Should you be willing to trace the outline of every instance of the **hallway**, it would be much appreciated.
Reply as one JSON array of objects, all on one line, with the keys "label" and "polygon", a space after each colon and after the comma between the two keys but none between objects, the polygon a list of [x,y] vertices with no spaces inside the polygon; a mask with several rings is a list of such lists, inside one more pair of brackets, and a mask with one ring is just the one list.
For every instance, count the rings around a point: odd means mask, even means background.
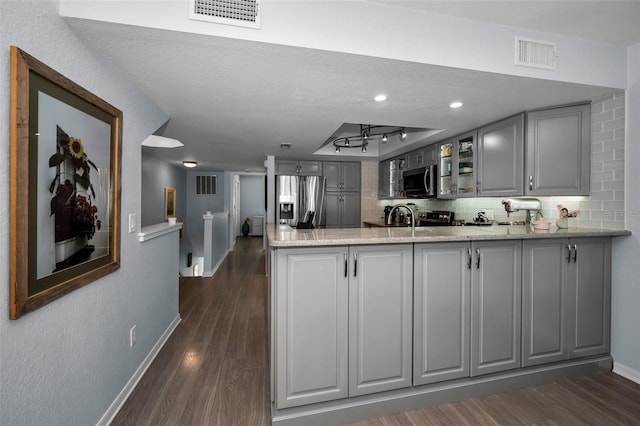
[{"label": "hallway", "polygon": [[267,334],[267,281],[264,270],[264,253],[262,249],[262,238],[239,237],[234,248],[212,278],[181,278],[179,310],[182,320],[149,368],[111,425],[269,425]]},{"label": "hallway", "polygon": [[[267,279],[264,272],[264,255],[261,238],[238,237],[235,247],[213,278],[182,278],[180,282],[180,306],[181,322],[151,365],[111,425],[198,426],[261,426],[270,424],[267,313]],[[640,425],[640,385],[610,372],[562,380],[534,387],[445,404],[354,423],[358,426],[397,425],[528,425],[532,424],[619,425]]]}]

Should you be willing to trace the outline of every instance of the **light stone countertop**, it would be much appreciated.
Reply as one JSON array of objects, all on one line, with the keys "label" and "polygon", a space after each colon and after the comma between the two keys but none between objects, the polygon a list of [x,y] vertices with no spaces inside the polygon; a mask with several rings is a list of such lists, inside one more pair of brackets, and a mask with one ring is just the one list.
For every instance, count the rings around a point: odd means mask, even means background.
[{"label": "light stone countertop", "polygon": [[443,242],[490,240],[555,238],[582,237],[624,236],[631,235],[631,231],[607,229],[571,227],[567,229],[557,229],[553,223],[550,231],[535,231],[528,225],[500,225],[486,226],[416,227],[413,238],[409,227],[372,228],[317,229],[311,230],[297,230],[287,225],[268,223],[265,227],[270,248],[358,245]]}]

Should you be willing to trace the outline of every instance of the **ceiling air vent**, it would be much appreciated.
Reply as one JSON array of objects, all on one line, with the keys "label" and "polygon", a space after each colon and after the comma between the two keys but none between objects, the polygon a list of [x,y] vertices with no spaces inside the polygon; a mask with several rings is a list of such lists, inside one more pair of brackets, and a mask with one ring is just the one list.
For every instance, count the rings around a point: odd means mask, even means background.
[{"label": "ceiling air vent", "polygon": [[195,191],[196,195],[217,195],[217,176],[205,175],[196,175],[196,186]]},{"label": "ceiling air vent", "polygon": [[239,26],[254,28],[260,28],[260,22],[261,10],[260,6],[261,0],[189,0],[189,19]]},{"label": "ceiling air vent", "polygon": [[556,70],[556,47],[555,43],[548,42],[524,38],[516,37],[515,42],[515,64],[518,65],[552,70]]}]

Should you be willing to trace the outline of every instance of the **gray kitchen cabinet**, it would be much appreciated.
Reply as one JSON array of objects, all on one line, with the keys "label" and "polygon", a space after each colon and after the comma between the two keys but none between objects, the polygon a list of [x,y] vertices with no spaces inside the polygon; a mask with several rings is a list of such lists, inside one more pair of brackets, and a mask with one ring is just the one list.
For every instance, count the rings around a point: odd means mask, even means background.
[{"label": "gray kitchen cabinet", "polygon": [[361,201],[360,192],[326,192],[325,203],[324,226],[327,228],[356,228],[361,226]]},{"label": "gray kitchen cabinet", "polygon": [[349,256],[352,261],[349,282],[349,396],[355,396],[412,386],[412,338],[413,244],[368,246],[350,247]]},{"label": "gray kitchen cabinet", "polygon": [[289,175],[312,176],[322,176],[322,162],[318,161],[290,160],[276,160],[276,168],[275,175]]},{"label": "gray kitchen cabinet", "polygon": [[437,164],[436,157],[436,145],[431,145],[409,152],[406,156],[406,169],[410,170],[431,165]]},{"label": "gray kitchen cabinet", "polygon": [[275,250],[275,324],[274,331],[275,351],[272,355],[275,359],[275,402],[278,409],[297,406],[411,386],[412,312],[412,244],[396,245],[348,247],[341,246]]},{"label": "gray kitchen cabinet", "polygon": [[521,241],[494,241],[492,242],[416,244],[414,252],[414,385],[431,383],[464,377],[481,375],[520,367],[521,283]]},{"label": "gray kitchen cabinet", "polygon": [[521,255],[522,245],[521,241],[497,241],[475,242],[471,245],[472,254],[471,277],[471,331],[470,358],[471,368],[470,375],[475,376],[518,368],[521,366]]},{"label": "gray kitchen cabinet", "polygon": [[278,409],[348,397],[348,278],[346,274],[347,247],[277,249],[276,254],[275,336],[276,404]]},{"label": "gray kitchen cabinet", "polygon": [[477,196],[476,153],[477,149],[476,147],[477,131],[473,130],[446,141],[437,144],[438,171],[439,176],[438,189],[438,198],[450,198],[473,197]]},{"label": "gray kitchen cabinet", "polygon": [[323,162],[323,174],[326,179],[326,191],[334,191],[361,192],[361,162]]},{"label": "gray kitchen cabinet", "polygon": [[361,226],[361,164],[358,162],[325,162],[323,165],[323,173],[326,179],[326,191],[324,215],[324,226],[327,228],[349,228]]},{"label": "gray kitchen cabinet", "polygon": [[608,353],[610,349],[610,312],[611,238],[579,238],[573,239],[524,241],[523,246],[523,294],[522,361],[523,367],[574,358]]},{"label": "gray kitchen cabinet", "polygon": [[378,199],[388,199],[401,198],[403,190],[402,183],[402,176],[403,168],[405,163],[396,158],[385,160],[379,162],[378,187]]},{"label": "gray kitchen cabinet", "polygon": [[439,243],[437,244],[416,244],[414,248],[414,340],[413,379],[414,385],[426,384],[469,376],[470,296],[470,272],[469,266],[470,243]]},{"label": "gray kitchen cabinet", "polygon": [[517,115],[485,126],[478,129],[477,157],[478,161],[478,196],[520,196],[524,194],[524,114]]},{"label": "gray kitchen cabinet", "polygon": [[589,195],[590,187],[590,114],[591,109],[590,104],[577,105],[534,111],[527,113],[527,123],[525,193],[532,196],[575,195]]}]

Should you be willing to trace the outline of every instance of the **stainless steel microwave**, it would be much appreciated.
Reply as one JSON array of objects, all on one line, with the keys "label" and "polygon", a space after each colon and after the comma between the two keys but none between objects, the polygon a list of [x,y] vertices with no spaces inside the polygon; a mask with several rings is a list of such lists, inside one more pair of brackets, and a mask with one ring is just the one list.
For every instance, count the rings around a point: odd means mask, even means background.
[{"label": "stainless steel microwave", "polygon": [[437,196],[436,185],[437,180],[436,175],[436,165],[430,165],[430,166],[409,170],[403,172],[403,187],[404,193],[407,198],[427,198]]}]

